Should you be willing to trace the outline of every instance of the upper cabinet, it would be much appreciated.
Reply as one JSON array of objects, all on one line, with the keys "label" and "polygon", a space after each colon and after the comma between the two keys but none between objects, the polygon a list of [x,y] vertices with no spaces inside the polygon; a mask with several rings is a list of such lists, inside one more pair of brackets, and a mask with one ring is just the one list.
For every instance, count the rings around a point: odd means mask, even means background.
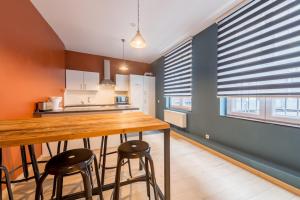
[{"label": "upper cabinet", "polygon": [[66,70],[66,89],[69,90],[98,90],[99,83],[100,81],[99,77],[99,73],[95,72],[90,72],[74,70]]},{"label": "upper cabinet", "polygon": [[87,90],[98,90],[100,81],[99,77],[99,73],[93,72],[83,72],[84,80],[84,89]]},{"label": "upper cabinet", "polygon": [[116,83],[115,87],[115,91],[128,91],[129,87],[129,76],[127,75],[116,74],[115,83]]}]

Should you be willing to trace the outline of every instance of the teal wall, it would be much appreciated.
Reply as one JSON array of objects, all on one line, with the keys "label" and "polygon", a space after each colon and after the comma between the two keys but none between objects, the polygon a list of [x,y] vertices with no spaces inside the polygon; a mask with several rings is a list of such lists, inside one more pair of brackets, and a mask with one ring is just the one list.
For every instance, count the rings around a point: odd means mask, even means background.
[{"label": "teal wall", "polygon": [[[213,25],[196,35],[193,40],[193,81],[192,112],[188,113],[188,128],[180,131],[185,135],[201,142],[251,166],[256,168],[300,188],[300,129],[296,128],[232,118],[219,116],[219,100],[216,96],[217,86],[217,26]],[[160,100],[157,104],[157,117],[163,119],[164,100],[163,97],[163,58],[161,58],[151,64],[157,77],[156,88],[156,98]],[[205,141],[203,137],[205,133],[210,133],[211,141]]]}]

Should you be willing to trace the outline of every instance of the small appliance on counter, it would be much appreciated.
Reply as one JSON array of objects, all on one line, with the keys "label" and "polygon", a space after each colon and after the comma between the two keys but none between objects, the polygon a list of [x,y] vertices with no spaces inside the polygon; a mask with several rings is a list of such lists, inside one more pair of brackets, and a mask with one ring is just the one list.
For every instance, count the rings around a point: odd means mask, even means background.
[{"label": "small appliance on counter", "polygon": [[124,105],[129,104],[129,100],[128,96],[116,96],[115,99],[115,103],[118,105],[123,105],[126,104]]},{"label": "small appliance on counter", "polygon": [[50,96],[49,101],[39,102],[36,103],[36,112],[40,112],[53,111],[57,111],[62,110],[61,104],[62,100],[62,97],[51,97]]},{"label": "small appliance on counter", "polygon": [[51,111],[52,109],[52,103],[48,101],[46,102],[37,102],[36,105],[36,112],[40,112]]},{"label": "small appliance on counter", "polygon": [[50,101],[52,102],[52,110],[55,111],[62,110],[61,104],[62,102],[62,97],[56,96],[52,96],[54,97],[50,97]]}]

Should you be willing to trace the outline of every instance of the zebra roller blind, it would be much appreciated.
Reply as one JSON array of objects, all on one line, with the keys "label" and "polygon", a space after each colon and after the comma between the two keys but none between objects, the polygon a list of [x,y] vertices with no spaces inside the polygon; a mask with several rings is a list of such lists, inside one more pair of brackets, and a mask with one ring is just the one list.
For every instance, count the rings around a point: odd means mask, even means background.
[{"label": "zebra roller blind", "polygon": [[254,0],[224,19],[218,23],[218,96],[240,96],[244,95],[265,96],[280,95],[284,96],[295,95],[300,96],[300,0]]},{"label": "zebra roller blind", "polygon": [[164,60],[164,96],[191,96],[192,88],[192,38],[177,47],[169,53],[165,55]]}]

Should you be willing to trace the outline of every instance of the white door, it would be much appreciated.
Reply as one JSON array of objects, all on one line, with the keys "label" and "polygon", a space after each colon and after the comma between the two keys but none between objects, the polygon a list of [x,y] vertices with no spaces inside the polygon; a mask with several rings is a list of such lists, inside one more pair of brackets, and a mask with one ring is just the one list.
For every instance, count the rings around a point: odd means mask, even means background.
[{"label": "white door", "polygon": [[82,90],[83,88],[83,73],[82,71],[72,70],[66,70],[66,89],[71,90]]},{"label": "white door", "polygon": [[154,117],[155,117],[155,77],[144,76],[144,97],[143,106],[145,114],[148,114]]},{"label": "white door", "polygon": [[143,76],[137,75],[130,75],[129,80],[130,88],[129,95],[130,93],[129,99],[132,106],[135,107],[139,108],[142,112],[143,110],[143,101],[144,97],[143,86],[144,85]]},{"label": "white door", "polygon": [[127,75],[116,74],[116,80],[115,91],[128,91],[129,87],[129,76]]},{"label": "white door", "polygon": [[87,90],[98,90],[98,88],[100,81],[99,77],[99,73],[95,72],[84,72],[84,89]]}]

